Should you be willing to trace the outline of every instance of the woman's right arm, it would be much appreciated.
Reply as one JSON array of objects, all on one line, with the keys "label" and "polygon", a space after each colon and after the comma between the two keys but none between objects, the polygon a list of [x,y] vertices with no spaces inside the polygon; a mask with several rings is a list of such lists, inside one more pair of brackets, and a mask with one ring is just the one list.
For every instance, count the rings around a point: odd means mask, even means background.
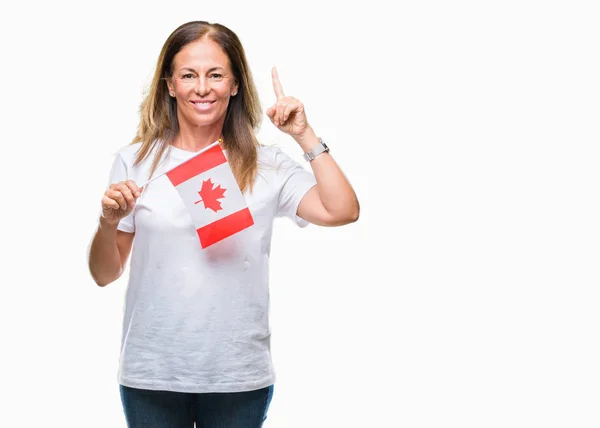
[{"label": "woman's right arm", "polygon": [[134,235],[134,233],[129,233],[117,230],[117,225],[108,223],[101,217],[100,223],[92,242],[89,255],[89,266],[90,272],[95,282],[100,286],[105,286],[119,278],[123,272],[127,260],[131,251]]},{"label": "woman's right arm", "polygon": [[94,281],[100,286],[105,286],[119,278],[123,272],[132,247],[134,233],[129,233],[117,230],[118,222],[130,213],[135,208],[135,202],[142,192],[132,180],[112,184],[102,197],[102,213],[98,228],[91,243],[89,254],[89,268]]}]

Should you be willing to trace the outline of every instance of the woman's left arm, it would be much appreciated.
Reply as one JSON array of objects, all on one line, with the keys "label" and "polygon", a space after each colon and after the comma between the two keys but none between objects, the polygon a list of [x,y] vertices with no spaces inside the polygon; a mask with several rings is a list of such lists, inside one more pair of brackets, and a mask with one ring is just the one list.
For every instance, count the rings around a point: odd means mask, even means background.
[{"label": "woman's left arm", "polygon": [[[298,207],[297,215],[311,223],[324,226],[340,226],[357,221],[359,217],[359,205],[357,197],[352,187],[334,159],[328,152],[324,152],[314,158],[310,163],[318,185],[311,188],[303,198]],[[304,138],[294,138],[305,153],[311,151],[320,144],[318,139],[311,127]]]},{"label": "woman's left arm", "polygon": [[[311,223],[323,226],[339,226],[358,221],[360,208],[356,194],[350,184],[333,158],[328,152],[323,152],[310,162],[318,185],[311,188],[302,199],[297,210],[298,216]],[[320,144],[317,136],[307,121],[303,104],[298,100],[292,97],[286,97],[283,92],[276,69],[273,67],[272,74],[273,84],[277,100],[275,105],[266,110],[266,114],[274,125],[283,132],[287,133],[297,142],[304,152],[310,152]]]}]

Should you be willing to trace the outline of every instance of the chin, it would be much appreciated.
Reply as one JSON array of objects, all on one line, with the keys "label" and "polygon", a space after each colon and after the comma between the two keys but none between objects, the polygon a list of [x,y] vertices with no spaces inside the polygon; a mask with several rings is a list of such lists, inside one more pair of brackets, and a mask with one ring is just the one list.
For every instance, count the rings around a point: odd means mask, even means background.
[{"label": "chin", "polygon": [[219,118],[213,115],[203,115],[193,114],[195,115],[183,117],[185,121],[190,125],[200,127],[213,125],[219,121]]}]

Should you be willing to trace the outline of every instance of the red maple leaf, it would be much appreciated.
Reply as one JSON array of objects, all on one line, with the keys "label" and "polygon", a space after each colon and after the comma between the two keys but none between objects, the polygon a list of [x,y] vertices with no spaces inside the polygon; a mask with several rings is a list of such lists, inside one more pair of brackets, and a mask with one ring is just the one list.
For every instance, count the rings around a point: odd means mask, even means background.
[{"label": "red maple leaf", "polygon": [[215,212],[222,209],[221,202],[216,199],[224,199],[224,192],[227,190],[220,187],[220,185],[213,189],[214,184],[212,182],[210,178],[208,180],[204,180],[200,191],[197,191],[202,199],[194,203],[203,202],[206,209],[210,208]]}]

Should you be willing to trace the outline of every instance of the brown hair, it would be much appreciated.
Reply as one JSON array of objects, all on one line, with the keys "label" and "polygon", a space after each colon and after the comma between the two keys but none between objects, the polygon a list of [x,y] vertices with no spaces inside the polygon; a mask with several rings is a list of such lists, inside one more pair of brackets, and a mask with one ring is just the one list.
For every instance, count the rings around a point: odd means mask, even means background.
[{"label": "brown hair", "polygon": [[174,57],[185,45],[206,37],[218,44],[229,58],[231,68],[238,87],[238,94],[230,99],[223,127],[223,145],[227,152],[228,161],[241,190],[251,189],[257,172],[257,151],[258,143],[254,131],[260,124],[262,114],[258,94],[246,58],[244,50],[237,35],[221,24],[198,21],[193,21],[180,26],[170,35],[164,44],[160,53],[151,86],[140,107],[140,121],[137,133],[131,144],[142,142],[135,161],[136,165],[146,159],[155,148],[157,151],[151,167],[150,176],[154,173],[166,150],[179,130],[177,115],[177,107],[175,99],[169,96],[166,80],[172,77]]}]

